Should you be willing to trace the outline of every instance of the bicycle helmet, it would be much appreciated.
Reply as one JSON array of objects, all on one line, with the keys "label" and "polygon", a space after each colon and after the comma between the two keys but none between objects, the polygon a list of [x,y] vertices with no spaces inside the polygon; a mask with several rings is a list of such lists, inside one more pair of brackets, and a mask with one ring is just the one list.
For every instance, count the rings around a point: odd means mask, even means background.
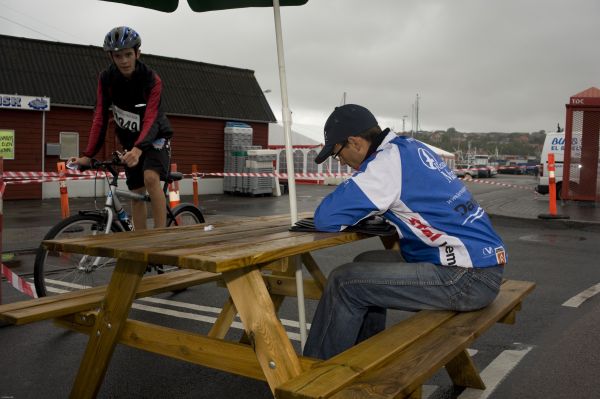
[{"label": "bicycle helmet", "polygon": [[124,26],[116,27],[106,34],[104,41],[103,48],[105,52],[114,51],[130,48],[136,50],[141,46],[141,37],[136,31],[131,28]]}]

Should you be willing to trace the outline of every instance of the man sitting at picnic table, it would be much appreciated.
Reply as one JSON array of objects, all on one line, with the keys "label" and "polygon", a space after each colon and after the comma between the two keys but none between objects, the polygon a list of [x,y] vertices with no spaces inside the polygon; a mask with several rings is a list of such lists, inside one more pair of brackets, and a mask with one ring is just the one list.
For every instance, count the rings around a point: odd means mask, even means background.
[{"label": "man sitting at picnic table", "polygon": [[347,104],[334,109],[324,127],[325,145],[314,161],[320,164],[330,156],[355,169],[356,173],[325,198],[314,213],[314,222],[317,230],[332,232],[342,230],[374,215],[379,215],[397,228],[401,251],[385,250],[368,251],[357,256],[353,262],[339,266],[329,274],[327,285],[318,305],[304,350],[304,356],[327,359],[385,329],[387,308],[409,311],[432,309],[471,311],[488,306],[498,294],[507,257],[503,242],[494,230],[487,215],[468,190],[434,151],[414,138],[397,135],[389,129],[381,130],[376,119],[370,111],[359,105]]}]

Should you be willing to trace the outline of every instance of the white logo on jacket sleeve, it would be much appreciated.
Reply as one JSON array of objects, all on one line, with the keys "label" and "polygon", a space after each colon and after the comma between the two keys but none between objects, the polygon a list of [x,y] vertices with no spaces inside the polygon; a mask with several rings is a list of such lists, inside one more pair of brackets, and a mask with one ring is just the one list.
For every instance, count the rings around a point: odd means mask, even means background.
[{"label": "white logo on jacket sleeve", "polygon": [[439,162],[433,154],[429,151],[424,148],[420,147],[418,149],[418,154],[422,162],[428,169],[432,170],[436,170],[446,178],[450,183],[457,178],[452,172],[447,166],[445,162]]}]

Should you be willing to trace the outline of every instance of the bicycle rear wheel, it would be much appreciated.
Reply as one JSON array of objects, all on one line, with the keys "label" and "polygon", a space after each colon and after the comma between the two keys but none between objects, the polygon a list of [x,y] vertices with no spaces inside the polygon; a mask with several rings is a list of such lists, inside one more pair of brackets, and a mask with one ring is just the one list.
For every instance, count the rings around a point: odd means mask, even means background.
[{"label": "bicycle rear wheel", "polygon": [[[36,291],[39,297],[108,284],[116,263],[113,258],[96,257],[86,255],[46,250],[41,244],[37,251],[34,266],[34,279]],[[106,221],[104,215],[88,213],[90,214],[77,214],[65,219],[53,227],[45,236],[43,240],[75,238],[91,235],[104,234]],[[110,230],[114,232],[121,231],[114,223]]]},{"label": "bicycle rear wheel", "polygon": [[168,218],[167,226],[169,227],[173,226],[192,225],[206,222],[201,212],[197,207],[193,205],[188,203],[177,205],[172,211],[174,218]]}]

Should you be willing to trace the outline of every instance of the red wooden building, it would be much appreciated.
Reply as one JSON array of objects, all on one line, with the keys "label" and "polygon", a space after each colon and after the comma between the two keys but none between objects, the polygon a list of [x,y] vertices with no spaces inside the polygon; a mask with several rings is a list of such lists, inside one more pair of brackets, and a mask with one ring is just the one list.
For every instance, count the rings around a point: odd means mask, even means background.
[{"label": "red wooden building", "polygon": [[[4,159],[4,171],[56,172],[56,163],[81,152],[86,145],[93,115],[98,73],[107,67],[110,61],[100,47],[44,41],[0,35],[0,71],[0,138],[12,135],[13,159]],[[172,161],[177,163],[178,172],[191,173],[192,164],[198,165],[198,172],[222,172],[224,163],[224,129],[226,121],[240,121],[253,126],[253,144],[266,147],[268,143],[268,122],[274,122],[275,118],[252,71],[243,69],[151,55],[142,53],[142,60],[159,74],[163,82],[163,105],[174,131]],[[37,199],[55,194],[57,189],[51,194],[45,193],[41,184],[9,185],[6,190],[4,199]],[[103,159],[119,146],[115,138],[111,123],[105,145],[96,158]],[[47,108],[36,110],[19,100],[30,98],[49,101]]]}]

